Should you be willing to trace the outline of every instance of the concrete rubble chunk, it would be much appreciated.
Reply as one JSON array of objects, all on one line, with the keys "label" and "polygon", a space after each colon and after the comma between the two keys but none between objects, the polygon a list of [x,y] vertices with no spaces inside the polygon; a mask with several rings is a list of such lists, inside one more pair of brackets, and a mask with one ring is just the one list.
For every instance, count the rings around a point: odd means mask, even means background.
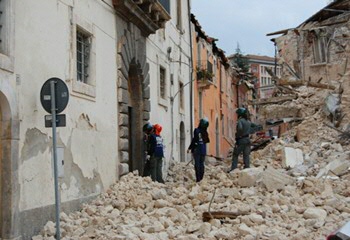
[{"label": "concrete rubble chunk", "polygon": [[281,172],[270,167],[269,166],[262,174],[262,181],[263,185],[267,188],[268,191],[280,190],[284,189],[285,186],[293,183],[294,181],[294,179],[286,174],[282,173]]},{"label": "concrete rubble chunk", "polygon": [[324,209],[316,208],[310,208],[306,209],[306,210],[303,215],[305,219],[314,219],[323,220],[327,217],[327,213]]},{"label": "concrete rubble chunk", "polygon": [[337,175],[341,175],[349,171],[350,165],[350,160],[336,159],[328,164],[325,168],[321,169],[319,173],[318,173],[316,177],[319,178],[324,176],[329,173]]},{"label": "concrete rubble chunk", "polygon": [[256,235],[256,233],[253,229],[249,227],[245,224],[240,224],[238,228],[238,232],[239,232],[241,236],[245,236],[249,234],[250,235]]},{"label": "concrete rubble chunk", "polygon": [[239,174],[238,183],[241,187],[251,187],[255,185],[257,181],[261,179],[262,170],[259,168],[250,168],[242,170]]},{"label": "concrete rubble chunk", "polygon": [[282,160],[282,166],[285,168],[294,168],[295,166],[303,164],[304,160],[303,155],[303,153],[301,149],[297,149],[289,147],[285,147],[283,151]]}]

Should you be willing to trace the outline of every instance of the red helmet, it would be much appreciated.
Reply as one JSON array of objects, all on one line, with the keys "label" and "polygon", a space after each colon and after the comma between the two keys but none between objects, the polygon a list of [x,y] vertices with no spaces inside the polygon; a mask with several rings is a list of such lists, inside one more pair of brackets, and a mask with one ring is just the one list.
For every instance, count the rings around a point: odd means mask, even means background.
[{"label": "red helmet", "polygon": [[155,124],[153,127],[156,135],[159,135],[162,130],[162,126],[159,124]]}]

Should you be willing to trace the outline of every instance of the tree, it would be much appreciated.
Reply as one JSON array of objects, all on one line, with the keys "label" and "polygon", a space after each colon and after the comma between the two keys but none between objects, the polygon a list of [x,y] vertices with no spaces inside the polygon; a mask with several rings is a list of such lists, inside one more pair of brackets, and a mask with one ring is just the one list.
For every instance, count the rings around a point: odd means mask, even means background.
[{"label": "tree", "polygon": [[233,56],[233,62],[232,62],[234,66],[235,67],[239,68],[243,73],[248,73],[249,71],[249,63],[247,58],[245,57],[244,57],[243,53],[242,53],[240,48],[239,43],[237,43],[237,47]]}]

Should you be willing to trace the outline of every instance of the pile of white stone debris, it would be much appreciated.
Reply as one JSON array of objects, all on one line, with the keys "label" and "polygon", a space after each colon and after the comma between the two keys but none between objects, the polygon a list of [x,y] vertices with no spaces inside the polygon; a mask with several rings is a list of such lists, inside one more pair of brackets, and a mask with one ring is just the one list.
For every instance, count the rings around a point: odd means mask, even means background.
[{"label": "pile of white stone debris", "polygon": [[[311,144],[304,146],[300,143],[292,143],[283,139],[278,139],[263,150],[253,155],[252,168],[225,173],[229,163],[207,159],[205,178],[199,185],[194,182],[194,171],[192,166],[185,163],[176,163],[172,166],[165,184],[158,183],[131,173],[123,177],[104,194],[89,204],[84,205],[81,211],[69,214],[61,213],[61,229],[62,239],[202,239],[274,239],[278,240],[289,239],[322,239],[350,219],[350,176],[348,172],[348,152],[340,145],[334,142],[334,138],[337,134],[334,130],[315,126],[318,137],[310,137]],[[288,154],[291,149],[303,151],[303,162],[292,168],[282,166],[288,163]],[[203,221],[203,212],[220,211],[235,213],[235,218],[212,219],[207,222]],[[54,239],[55,227],[54,222],[48,222],[39,236],[32,237],[34,240],[43,239]]]},{"label": "pile of white stone debris", "polygon": [[[257,239],[282,240],[323,239],[350,219],[350,173],[349,146],[339,143],[339,132],[332,128],[324,125],[325,118],[321,111],[316,111],[312,114],[306,115],[301,123],[290,130],[280,138],[276,139],[265,148],[252,154],[251,169],[237,169],[230,173],[226,173],[230,162],[207,158],[205,178],[198,185],[195,181],[193,165],[185,163],[173,163],[164,185],[139,176],[134,172],[123,177],[105,193],[89,204],[83,205],[81,211],[69,214],[61,213],[61,229],[62,239],[160,239],[164,240],[173,239],[239,239],[250,240]],[[54,222],[48,222],[39,236],[32,237],[34,240],[45,239],[54,239],[55,227]],[[217,212],[232,213],[222,217],[204,221],[203,212]]]}]

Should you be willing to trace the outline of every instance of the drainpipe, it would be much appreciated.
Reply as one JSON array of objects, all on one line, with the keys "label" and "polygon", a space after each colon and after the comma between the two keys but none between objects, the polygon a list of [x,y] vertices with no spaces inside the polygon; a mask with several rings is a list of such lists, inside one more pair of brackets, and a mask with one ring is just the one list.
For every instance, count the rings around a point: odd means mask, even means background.
[{"label": "drainpipe", "polygon": [[194,137],[192,136],[193,132],[193,96],[193,61],[193,48],[192,44],[193,44],[192,39],[192,35],[191,16],[191,11],[190,0],[187,1],[188,5],[188,21],[189,25],[190,45],[190,55],[191,53],[190,62],[190,66],[191,66],[189,71],[190,87],[190,129],[191,137]]}]

